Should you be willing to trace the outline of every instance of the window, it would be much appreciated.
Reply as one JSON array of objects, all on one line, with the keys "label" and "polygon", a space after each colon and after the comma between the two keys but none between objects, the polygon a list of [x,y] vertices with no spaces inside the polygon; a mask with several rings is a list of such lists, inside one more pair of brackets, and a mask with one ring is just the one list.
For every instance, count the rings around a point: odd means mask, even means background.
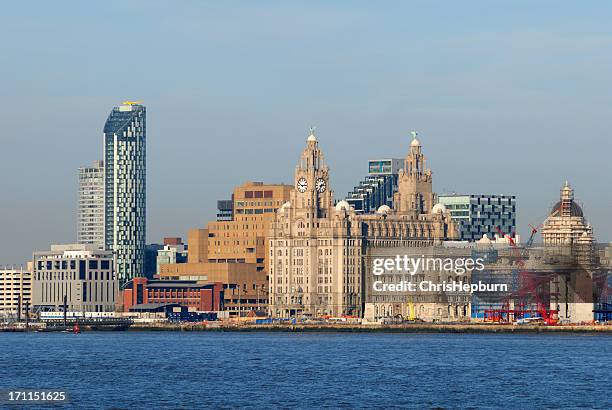
[{"label": "window", "polygon": [[79,261],[79,279],[81,280],[85,280],[85,278],[86,264],[84,260],[80,260],[82,261]]}]

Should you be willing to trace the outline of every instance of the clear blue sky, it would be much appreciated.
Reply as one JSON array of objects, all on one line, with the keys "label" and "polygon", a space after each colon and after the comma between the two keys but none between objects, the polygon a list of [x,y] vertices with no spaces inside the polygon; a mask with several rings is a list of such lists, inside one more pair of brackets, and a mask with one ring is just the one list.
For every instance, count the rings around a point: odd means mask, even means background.
[{"label": "clear blue sky", "polygon": [[611,140],[612,120],[612,5],[608,2],[511,1],[280,2],[127,1],[96,2],[6,2],[0,15],[2,91],[0,95],[0,193],[2,197],[0,263],[24,263],[35,249],[47,249],[50,243],[74,242],[76,234],[76,169],[102,156],[102,127],[110,109],[124,99],[143,100],[148,109],[148,242],[159,242],[163,236],[185,235],[188,228],[202,226],[215,217],[216,199],[229,197],[232,187],[245,181],[290,182],[310,125],[317,125],[319,141],[331,168],[332,188],[341,198],[365,175],[367,158],[406,155],[410,130],[417,129],[434,173],[434,190],[442,192],[517,194],[519,232],[526,234],[527,224],[542,222],[566,178],[573,185],[600,242],[612,240]]}]

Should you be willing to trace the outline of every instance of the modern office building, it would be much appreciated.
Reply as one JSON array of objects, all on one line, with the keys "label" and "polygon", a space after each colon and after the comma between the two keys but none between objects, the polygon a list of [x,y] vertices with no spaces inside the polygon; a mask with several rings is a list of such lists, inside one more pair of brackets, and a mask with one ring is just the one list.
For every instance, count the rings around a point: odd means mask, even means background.
[{"label": "modern office building", "polygon": [[220,263],[252,263],[257,265],[259,271],[266,271],[266,243],[265,238],[271,222],[278,208],[288,199],[293,186],[280,184],[265,184],[261,182],[248,182],[233,189],[233,221],[212,221],[207,224],[208,246],[208,253],[206,261]]},{"label": "modern office building", "polygon": [[77,216],[77,242],[81,244],[92,244],[103,250],[105,243],[105,211],[104,168],[103,161],[94,161],[92,166],[79,168],[78,175],[78,193]]},{"label": "modern office building", "polygon": [[368,160],[368,175],[355,187],[353,191],[348,193],[346,200],[357,214],[375,212],[381,205],[393,206],[393,196],[397,189],[399,170],[403,168],[404,164],[404,159],[381,159],[381,160]]},{"label": "modern office building", "polygon": [[503,195],[465,195],[454,194],[450,195],[438,195],[438,203],[443,205],[449,210],[453,219],[458,225],[460,240],[471,241],[476,241],[483,238],[484,234],[489,238],[495,238],[496,235],[500,236],[500,230],[507,235],[515,236],[516,230],[516,197]]},{"label": "modern office building", "polygon": [[0,266],[0,317],[24,318],[27,307],[31,308],[31,293],[32,289],[31,270],[22,266],[17,267],[13,266]]},{"label": "modern office building", "polygon": [[233,218],[233,200],[217,200],[217,221],[231,221]]},{"label": "modern office building", "polygon": [[132,278],[144,275],[146,222],[146,111],[144,106],[133,102],[124,102],[123,105],[113,108],[104,126],[105,159],[105,248],[113,252],[116,260],[116,270],[121,286]]},{"label": "modern office building", "polygon": [[33,255],[32,292],[32,303],[34,311],[63,311],[64,297],[69,311],[86,312],[107,312],[114,311],[118,293],[118,282],[114,269],[112,252],[96,249],[95,245],[73,244],[65,245],[51,245],[51,251],[36,251]]}]

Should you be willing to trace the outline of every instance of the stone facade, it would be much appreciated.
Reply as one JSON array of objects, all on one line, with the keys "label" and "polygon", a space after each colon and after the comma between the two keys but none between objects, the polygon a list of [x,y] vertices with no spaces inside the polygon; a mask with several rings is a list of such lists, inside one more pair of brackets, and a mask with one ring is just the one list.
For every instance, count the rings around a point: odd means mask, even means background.
[{"label": "stone facade", "polygon": [[301,316],[333,316],[348,315],[363,316],[365,304],[364,273],[364,256],[369,247],[410,247],[429,246],[457,237],[456,227],[447,210],[442,205],[436,205],[436,196],[432,190],[432,173],[426,166],[420,142],[414,137],[398,178],[398,191],[394,197],[393,209],[386,205],[382,206],[373,214],[358,215],[345,200],[334,204],[329,182],[330,171],[325,162],[316,137],[311,133],[295,171],[294,188],[289,199],[277,213],[269,234],[270,280],[270,314],[276,317]]},{"label": "stone facade", "polygon": [[561,190],[560,199],[555,205],[542,227],[541,232],[544,244],[548,255],[554,254],[556,258],[569,258],[574,267],[570,272],[563,275],[559,275],[551,282],[551,309],[558,310],[558,319],[576,323],[593,321],[593,273],[597,264],[592,226],[586,222],[581,206],[574,199],[574,191],[567,181]]}]

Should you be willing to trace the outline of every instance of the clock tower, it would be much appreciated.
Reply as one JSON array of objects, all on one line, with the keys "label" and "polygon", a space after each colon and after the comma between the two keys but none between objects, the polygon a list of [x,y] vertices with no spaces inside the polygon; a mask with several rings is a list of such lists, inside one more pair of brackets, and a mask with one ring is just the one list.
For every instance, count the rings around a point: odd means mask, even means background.
[{"label": "clock tower", "polygon": [[278,209],[268,236],[270,268],[269,272],[270,304],[270,314],[274,317],[300,317],[304,315],[320,316],[358,315],[360,307],[361,241],[359,235],[361,231],[359,223],[353,223],[354,212],[345,200],[334,205],[332,192],[329,185],[329,171],[312,128],[295,170],[294,187],[290,195],[290,200]]},{"label": "clock tower", "polygon": [[309,221],[320,218],[329,218],[333,203],[333,193],[330,189],[329,184],[329,169],[325,163],[323,154],[319,148],[317,139],[314,134],[314,129],[311,127],[309,136],[307,139],[307,145],[301,156],[295,172],[295,179],[294,183],[295,189],[291,197],[291,203],[295,205],[296,210],[302,210],[307,211],[305,216]]}]

